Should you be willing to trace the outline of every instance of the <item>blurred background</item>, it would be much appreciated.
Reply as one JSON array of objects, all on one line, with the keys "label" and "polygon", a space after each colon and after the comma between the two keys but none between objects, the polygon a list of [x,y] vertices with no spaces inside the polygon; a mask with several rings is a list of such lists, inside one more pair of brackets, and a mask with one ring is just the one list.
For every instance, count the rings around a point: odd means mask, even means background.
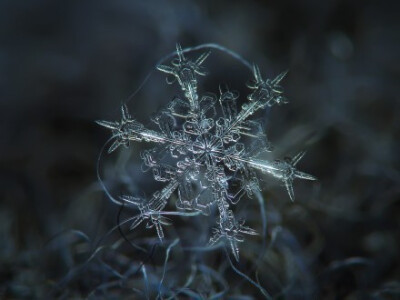
[{"label": "blurred background", "polygon": [[[294,0],[272,1],[135,1],[131,0],[61,1],[46,0],[28,1],[1,0],[0,8],[0,299],[42,298],[74,265],[69,254],[64,253],[73,230],[84,232],[93,242],[117,224],[118,209],[106,198],[97,181],[96,166],[99,152],[110,133],[94,123],[97,119],[113,120],[119,118],[119,105],[128,99],[131,114],[143,122],[150,119],[152,112],[168,103],[178,86],[165,86],[164,76],[154,73],[138,94],[130,98],[161,57],[174,51],[177,41],[184,47],[213,42],[235,51],[251,62],[256,62],[267,76],[272,77],[288,68],[289,72],[283,84],[291,104],[273,108],[268,117],[266,131],[276,150],[276,157],[295,154],[298,150],[307,149],[308,153],[301,163],[301,169],[318,177],[318,183],[295,182],[296,203],[292,204],[281,187],[265,187],[266,201],[278,212],[279,220],[271,220],[291,232],[304,250],[304,259],[314,299],[400,299],[400,184],[399,161],[400,118],[399,81],[400,69],[399,8],[394,1]],[[207,69],[230,82],[251,78],[251,74],[243,67],[227,72],[221,65],[205,63]],[[91,289],[77,281],[63,297],[85,297]],[[307,296],[283,294],[276,288],[275,294],[288,299],[301,299]],[[115,157],[104,159],[103,166],[121,164]],[[136,170],[135,185],[148,184]],[[218,81],[207,85],[209,91],[218,93]],[[258,292],[248,287],[246,293],[257,298]],[[279,272],[266,267],[262,272]],[[167,87],[172,94],[163,94]],[[62,242],[52,242],[62,236]]]}]

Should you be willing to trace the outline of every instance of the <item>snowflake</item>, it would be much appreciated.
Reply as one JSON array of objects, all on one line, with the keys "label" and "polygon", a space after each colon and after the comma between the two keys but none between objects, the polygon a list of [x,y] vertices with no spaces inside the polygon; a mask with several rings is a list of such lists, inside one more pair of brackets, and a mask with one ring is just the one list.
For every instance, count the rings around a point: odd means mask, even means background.
[{"label": "snowflake", "polygon": [[[156,131],[148,128],[131,117],[125,105],[122,106],[122,120],[117,122],[97,121],[99,125],[111,129],[115,140],[107,152],[112,152],[122,145],[128,147],[131,141],[142,141],[156,144],[154,148],[142,152],[141,157],[145,166],[151,171],[155,180],[167,183],[164,188],[154,193],[150,199],[131,196],[122,196],[121,200],[137,207],[141,213],[134,219],[131,230],[146,220],[146,228],[155,228],[160,239],[164,237],[163,226],[171,224],[171,220],[163,216],[163,211],[173,193],[177,191],[176,207],[178,211],[189,211],[209,215],[215,207],[218,212],[216,226],[213,231],[209,242],[210,246],[222,240],[230,247],[235,259],[239,260],[238,242],[244,241],[243,235],[256,235],[256,231],[244,225],[244,220],[237,221],[231,208],[244,196],[251,198],[260,188],[257,172],[265,173],[279,180],[286,186],[290,199],[294,201],[293,183],[294,179],[317,180],[314,176],[296,170],[296,165],[306,153],[302,152],[292,158],[270,161],[257,158],[262,151],[271,151],[271,146],[267,139],[260,121],[248,120],[251,115],[265,108],[287,103],[280,83],[287,73],[282,73],[273,79],[263,79],[257,65],[253,66],[253,78],[247,87],[252,91],[247,97],[247,101],[238,109],[237,104],[238,92],[229,90],[228,86],[219,86],[219,97],[209,93],[198,95],[198,77],[208,75],[202,65],[211,52],[204,53],[194,61],[186,58],[179,44],[177,44],[177,58],[173,59],[170,65],[158,65],[156,69],[168,74],[167,83],[171,84],[177,81],[185,97],[174,98],[165,109],[158,113],[152,120],[160,129]],[[232,193],[232,186],[238,186],[236,192]],[[217,101],[220,107],[220,114],[217,113]],[[246,144],[246,139],[252,141]]]}]

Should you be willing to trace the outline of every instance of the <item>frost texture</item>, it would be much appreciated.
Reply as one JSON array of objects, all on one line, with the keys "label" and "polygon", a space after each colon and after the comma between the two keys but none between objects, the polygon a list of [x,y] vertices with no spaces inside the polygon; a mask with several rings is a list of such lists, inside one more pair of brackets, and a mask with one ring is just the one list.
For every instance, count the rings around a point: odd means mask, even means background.
[{"label": "frost texture", "polygon": [[[171,225],[171,220],[163,215],[163,211],[173,193],[177,193],[178,197],[175,206],[179,212],[198,212],[208,216],[215,207],[219,213],[209,241],[210,246],[222,240],[230,248],[235,259],[239,260],[239,242],[244,242],[244,235],[257,235],[256,231],[245,225],[245,221],[236,219],[231,207],[244,197],[252,198],[254,192],[260,190],[257,172],[265,173],[279,180],[286,186],[290,199],[294,201],[293,181],[297,178],[315,181],[315,177],[297,170],[296,166],[305,153],[301,152],[292,158],[270,161],[257,158],[260,153],[273,150],[259,121],[249,120],[253,114],[267,107],[288,103],[280,84],[287,72],[282,73],[272,80],[263,78],[257,65],[253,65],[253,77],[248,86],[250,90],[245,104],[237,108],[238,93],[224,85],[219,86],[219,98],[212,93],[198,94],[199,77],[208,75],[203,65],[210,52],[203,53],[194,61],[185,57],[180,45],[177,45],[177,58],[173,59],[170,65],[158,65],[157,69],[167,74],[167,84],[178,83],[185,97],[173,99],[166,108],[157,114],[152,121],[158,125],[159,130],[151,130],[131,117],[125,105],[122,106],[122,119],[116,122],[98,121],[99,125],[111,129],[115,140],[108,150],[109,154],[122,145],[128,147],[132,141],[154,143],[155,147],[141,154],[144,166],[151,171],[156,181],[165,182],[165,187],[159,191],[154,192],[150,200],[127,195],[121,197],[121,201],[136,206],[140,212],[131,225],[131,230],[145,222],[147,228],[155,228],[160,240],[164,238],[164,226]],[[250,143],[244,142],[250,139]]]}]

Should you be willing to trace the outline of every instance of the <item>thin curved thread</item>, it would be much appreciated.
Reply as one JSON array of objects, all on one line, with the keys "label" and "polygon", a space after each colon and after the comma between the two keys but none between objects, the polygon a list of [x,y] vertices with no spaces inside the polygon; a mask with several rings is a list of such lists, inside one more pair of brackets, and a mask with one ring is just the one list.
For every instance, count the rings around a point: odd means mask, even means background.
[{"label": "thin curved thread", "polygon": [[161,290],[161,289],[164,279],[166,272],[167,263],[168,261],[171,249],[177,245],[179,241],[179,239],[175,239],[168,247],[166,251],[166,255],[164,263],[162,276],[160,282],[159,281],[158,292],[158,298],[162,299]]},{"label": "thin curved thread", "polygon": [[[96,254],[97,249],[102,248],[102,246],[99,246],[102,241],[109,236],[110,236],[113,231],[117,229],[121,226],[129,222],[132,222],[138,216],[132,216],[134,217],[130,217],[119,223],[108,231],[96,244],[96,250],[92,255],[92,256]],[[129,242],[134,245],[135,248],[144,252],[146,253],[149,251],[139,246],[133,244],[135,243]],[[92,258],[91,256],[90,260]]]},{"label": "thin curved thread", "polygon": [[[182,52],[186,53],[206,48],[212,48],[226,53],[234,58],[240,62],[245,66],[252,72],[253,72],[253,68],[251,64],[245,59],[240,55],[232,50],[229,49],[225,47],[215,43],[206,43],[200,45],[183,49]],[[176,51],[175,51],[171,53],[162,58],[156,65],[160,64],[167,59],[172,57],[176,55]]]},{"label": "thin curved thread", "polygon": [[141,269],[142,271],[144,281],[145,285],[145,290],[144,294],[145,294],[147,300],[150,299],[149,294],[149,285],[147,273],[145,265],[143,265]]},{"label": "thin curved thread", "polygon": [[[176,291],[173,291],[171,296],[166,299],[167,300],[177,299],[177,297],[181,292],[190,289],[188,288],[194,280],[197,270],[197,266],[192,264],[191,269],[191,273],[190,275],[183,286]],[[197,298],[194,299],[201,299],[201,297]]]},{"label": "thin curved thread", "polygon": [[113,135],[104,143],[102,147],[99,155],[97,161],[96,168],[96,172],[97,178],[102,188],[106,194],[112,202],[118,205],[122,205],[122,202],[114,198],[108,190],[103,181],[100,174],[100,165],[101,159],[106,147],[113,139],[117,137],[117,135]]},{"label": "thin curved thread", "polygon": [[113,287],[119,287],[120,283],[120,281],[118,280],[113,280],[115,281],[107,282],[106,282],[95,287],[88,295],[86,299],[92,299],[93,297],[98,298],[96,295],[96,294],[99,290],[100,292],[103,296],[106,296],[106,290]]},{"label": "thin curved thread", "polygon": [[81,231],[72,229],[66,229],[56,234],[45,242],[42,247],[45,248],[55,240],[59,238],[64,235],[69,234],[73,234],[81,238],[88,243],[90,243],[91,240],[90,239],[86,234]]},{"label": "thin curved thread", "polygon": [[209,275],[215,279],[216,281],[220,283],[220,284],[223,288],[223,290],[215,294],[208,299],[220,299],[225,295],[229,288],[229,286],[228,284],[220,274],[214,270],[204,265],[199,265],[199,270],[204,273]]},{"label": "thin curved thread", "polygon": [[253,264],[252,265],[249,271],[251,272],[255,269],[257,270],[259,264],[262,260],[263,256],[267,253],[266,249],[267,249],[266,241],[267,237],[267,218],[265,212],[265,208],[264,199],[260,191],[256,190],[254,192],[255,196],[256,194],[257,201],[260,207],[260,212],[262,223],[262,242],[261,249],[257,258]]},{"label": "thin curved thread", "polygon": [[188,247],[184,247],[181,249],[185,251],[202,252],[211,252],[222,247],[223,247],[224,244],[221,242],[219,242],[214,245],[210,246],[198,246]]},{"label": "thin curved thread", "polygon": [[237,274],[245,279],[260,290],[260,292],[264,295],[266,299],[273,299],[271,295],[259,284],[252,279],[247,275],[242,272],[238,269],[236,268],[231,259],[228,252],[227,251],[226,247],[224,247],[225,253],[230,264],[230,265],[232,268]]},{"label": "thin curved thread", "polygon": [[159,244],[158,242],[157,242],[153,244],[148,257],[142,262],[140,264],[136,271],[132,274],[136,275],[137,275],[137,274],[146,263],[151,260],[155,252],[156,248]]}]

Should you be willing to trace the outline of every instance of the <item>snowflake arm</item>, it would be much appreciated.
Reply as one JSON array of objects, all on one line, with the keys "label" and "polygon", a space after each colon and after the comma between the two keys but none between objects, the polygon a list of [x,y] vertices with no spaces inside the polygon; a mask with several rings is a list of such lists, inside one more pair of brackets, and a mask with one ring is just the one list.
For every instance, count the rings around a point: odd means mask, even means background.
[{"label": "snowflake arm", "polygon": [[201,66],[210,54],[210,51],[203,53],[196,61],[187,60],[184,55],[180,44],[177,44],[176,49],[177,54],[178,58],[172,61],[172,66],[162,65],[158,65],[157,69],[165,73],[172,75],[172,80],[167,77],[167,83],[172,84],[175,78],[180,85],[182,90],[189,102],[191,112],[196,113],[198,112],[199,108],[197,89],[197,82],[196,75],[205,76],[207,73],[205,69]]},{"label": "snowflake arm", "polygon": [[[285,104],[289,102],[286,99],[282,94],[283,90],[280,84],[281,80],[286,76],[287,71],[280,74],[272,80],[268,79],[263,80],[258,66],[253,65],[253,73],[254,79],[247,86],[254,91],[247,96],[249,103],[244,103],[241,108],[240,112],[237,115],[235,110],[231,109],[234,112],[229,114],[228,122],[225,122],[224,128],[221,133],[221,137],[225,140],[229,138],[232,134],[232,132],[240,137],[240,132],[240,127],[244,121],[245,121],[258,110],[263,109],[267,106],[271,107],[275,104]],[[236,98],[238,97],[237,93],[224,89],[220,88],[220,102],[223,112],[228,110],[226,106],[233,107],[227,103],[235,103]],[[225,116],[228,113],[224,113]]]},{"label": "snowflake arm", "polygon": [[313,176],[303,172],[297,170],[296,167],[297,164],[305,154],[304,150],[303,152],[298,153],[294,158],[288,158],[288,157],[283,160],[277,160],[270,162],[266,160],[262,160],[254,158],[250,158],[248,161],[248,165],[253,168],[273,176],[284,183],[289,195],[290,199],[294,202],[293,181],[296,177],[297,178],[308,180],[317,180],[317,178]]},{"label": "snowflake arm", "polygon": [[165,187],[160,191],[155,192],[150,200],[147,200],[142,198],[124,195],[120,199],[126,202],[137,206],[140,212],[139,216],[136,217],[130,227],[131,230],[135,229],[138,226],[144,221],[147,220],[146,228],[151,228],[155,227],[160,241],[163,241],[164,235],[162,225],[166,226],[171,225],[171,221],[167,218],[162,216],[161,210],[165,207],[172,193],[175,191],[179,184],[176,180],[173,180]]},{"label": "snowflake arm", "polygon": [[243,234],[252,235],[259,235],[256,231],[244,225],[244,220],[236,221],[232,211],[228,210],[225,215],[220,215],[220,220],[216,223],[219,225],[212,230],[213,234],[210,238],[209,243],[210,246],[214,245],[222,239],[229,244],[231,251],[237,262],[239,260],[239,250],[238,243],[243,242],[244,238]]},{"label": "snowflake arm", "polygon": [[122,105],[121,109],[122,115],[121,121],[112,122],[108,121],[96,121],[97,124],[112,130],[113,135],[116,139],[110,147],[108,153],[115,151],[118,147],[122,145],[126,147],[130,146],[130,141],[141,141],[159,143],[163,144],[166,143],[172,144],[177,146],[182,145],[189,148],[189,141],[183,139],[183,137],[178,138],[174,137],[168,137],[166,134],[145,128],[144,125],[135,120],[131,118],[126,107],[126,105]]}]

